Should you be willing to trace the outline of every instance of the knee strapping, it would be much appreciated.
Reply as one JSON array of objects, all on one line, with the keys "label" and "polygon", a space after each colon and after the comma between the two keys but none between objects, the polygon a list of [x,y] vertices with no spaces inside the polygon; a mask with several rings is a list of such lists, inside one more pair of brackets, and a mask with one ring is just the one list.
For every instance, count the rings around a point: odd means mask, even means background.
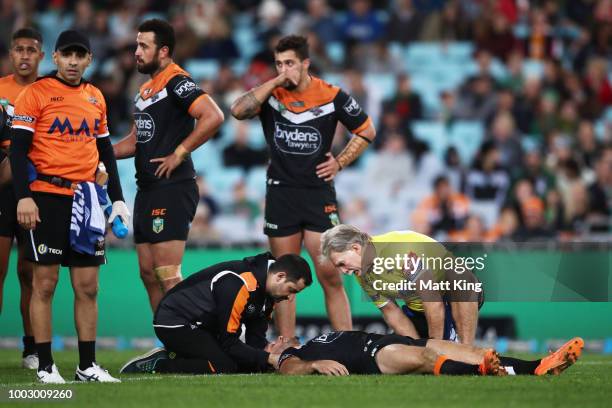
[{"label": "knee strapping", "polygon": [[161,266],[154,269],[156,276],[159,281],[164,281],[176,279],[182,280],[181,265],[169,265],[165,266]]}]

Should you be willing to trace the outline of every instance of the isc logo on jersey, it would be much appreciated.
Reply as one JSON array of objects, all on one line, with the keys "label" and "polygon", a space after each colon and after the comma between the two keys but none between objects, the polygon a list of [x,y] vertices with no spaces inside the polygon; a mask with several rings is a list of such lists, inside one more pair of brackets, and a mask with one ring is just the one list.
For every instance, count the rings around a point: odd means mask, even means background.
[{"label": "isc logo on jersey", "polygon": [[137,143],[145,143],[151,140],[155,133],[155,123],[151,115],[147,113],[143,112],[137,112],[134,114],[135,118],[135,125],[137,132]]},{"label": "isc logo on jersey", "polygon": [[316,128],[308,126],[300,126],[275,122],[275,144],[280,151],[290,154],[309,155],[318,151],[321,145],[322,138],[320,133]]},{"label": "isc logo on jersey", "polygon": [[197,84],[193,81],[190,79],[184,79],[184,80],[178,83],[173,90],[177,96],[181,98],[185,98],[189,96],[192,92],[199,88]]}]

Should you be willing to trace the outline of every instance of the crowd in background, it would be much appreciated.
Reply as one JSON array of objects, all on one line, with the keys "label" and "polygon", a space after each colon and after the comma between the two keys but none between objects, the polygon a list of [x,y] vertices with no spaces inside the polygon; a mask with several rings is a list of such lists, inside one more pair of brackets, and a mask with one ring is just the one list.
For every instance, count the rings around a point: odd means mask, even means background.
[{"label": "crowd in background", "polygon": [[[527,0],[407,0],[368,1],[312,0],[243,0],[27,1],[4,1],[0,5],[0,38],[4,39],[0,68],[3,76],[9,72],[6,51],[12,30],[29,25],[40,28],[49,55],[60,27],[81,29],[90,36],[95,63],[86,74],[106,96],[110,130],[117,139],[131,128],[132,99],[146,78],[134,69],[135,28],[143,18],[162,17],[173,23],[178,39],[173,59],[188,69],[230,118],[229,105],[240,93],[274,76],[272,45],[283,35],[294,33],[308,35],[313,73],[348,90],[374,120],[378,134],[372,150],[336,177],[342,221],[374,233],[395,229],[413,229],[442,239],[462,242],[511,240],[590,239],[610,238],[612,220],[612,0],[531,1]],[[218,136],[193,155],[202,197],[189,240],[198,243],[264,242],[262,212],[267,154],[258,121],[237,122],[229,118]],[[350,135],[339,129],[332,148],[338,153]],[[121,165],[123,184],[133,185],[133,166]],[[45,69],[53,69],[47,57]]]}]

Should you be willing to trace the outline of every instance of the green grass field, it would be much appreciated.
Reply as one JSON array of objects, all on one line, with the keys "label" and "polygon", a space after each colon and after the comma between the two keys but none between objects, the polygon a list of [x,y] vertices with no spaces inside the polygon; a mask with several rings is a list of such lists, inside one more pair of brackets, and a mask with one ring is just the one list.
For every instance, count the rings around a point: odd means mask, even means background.
[{"label": "green grass field", "polygon": [[[612,356],[587,355],[559,377],[439,377],[414,375],[400,376],[360,376],[338,377],[308,376],[285,377],[274,375],[176,376],[147,375],[122,376],[122,384],[69,384],[52,388],[70,388],[75,395],[71,401],[57,402],[43,401],[14,403],[15,406],[56,407],[66,404],[81,407],[166,407],[170,408],[189,407],[349,407],[453,407],[609,407],[612,396]],[[20,356],[18,351],[0,350],[0,405],[6,401],[7,390],[41,387],[34,382],[36,373],[19,368]],[[132,352],[99,351],[97,360],[114,375],[122,364],[137,353]],[[72,379],[77,361],[77,351],[54,353],[56,363],[65,379]]]}]

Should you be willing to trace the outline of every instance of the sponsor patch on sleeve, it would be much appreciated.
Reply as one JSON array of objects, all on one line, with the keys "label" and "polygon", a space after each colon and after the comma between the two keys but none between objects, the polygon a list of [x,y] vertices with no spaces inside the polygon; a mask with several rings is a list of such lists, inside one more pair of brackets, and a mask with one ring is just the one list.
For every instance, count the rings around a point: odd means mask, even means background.
[{"label": "sponsor patch on sleeve", "polygon": [[190,78],[186,78],[179,82],[172,91],[180,98],[186,98],[190,95],[196,90],[200,89],[198,85]]},{"label": "sponsor patch on sleeve", "polygon": [[362,110],[361,106],[358,103],[353,97],[349,97],[349,98],[345,104],[344,104],[343,108],[346,113],[351,116],[356,116],[360,114]]},{"label": "sponsor patch on sleeve", "polygon": [[16,115],[13,117],[13,121],[19,121],[27,123],[32,123],[36,120],[33,117],[25,115]]}]

